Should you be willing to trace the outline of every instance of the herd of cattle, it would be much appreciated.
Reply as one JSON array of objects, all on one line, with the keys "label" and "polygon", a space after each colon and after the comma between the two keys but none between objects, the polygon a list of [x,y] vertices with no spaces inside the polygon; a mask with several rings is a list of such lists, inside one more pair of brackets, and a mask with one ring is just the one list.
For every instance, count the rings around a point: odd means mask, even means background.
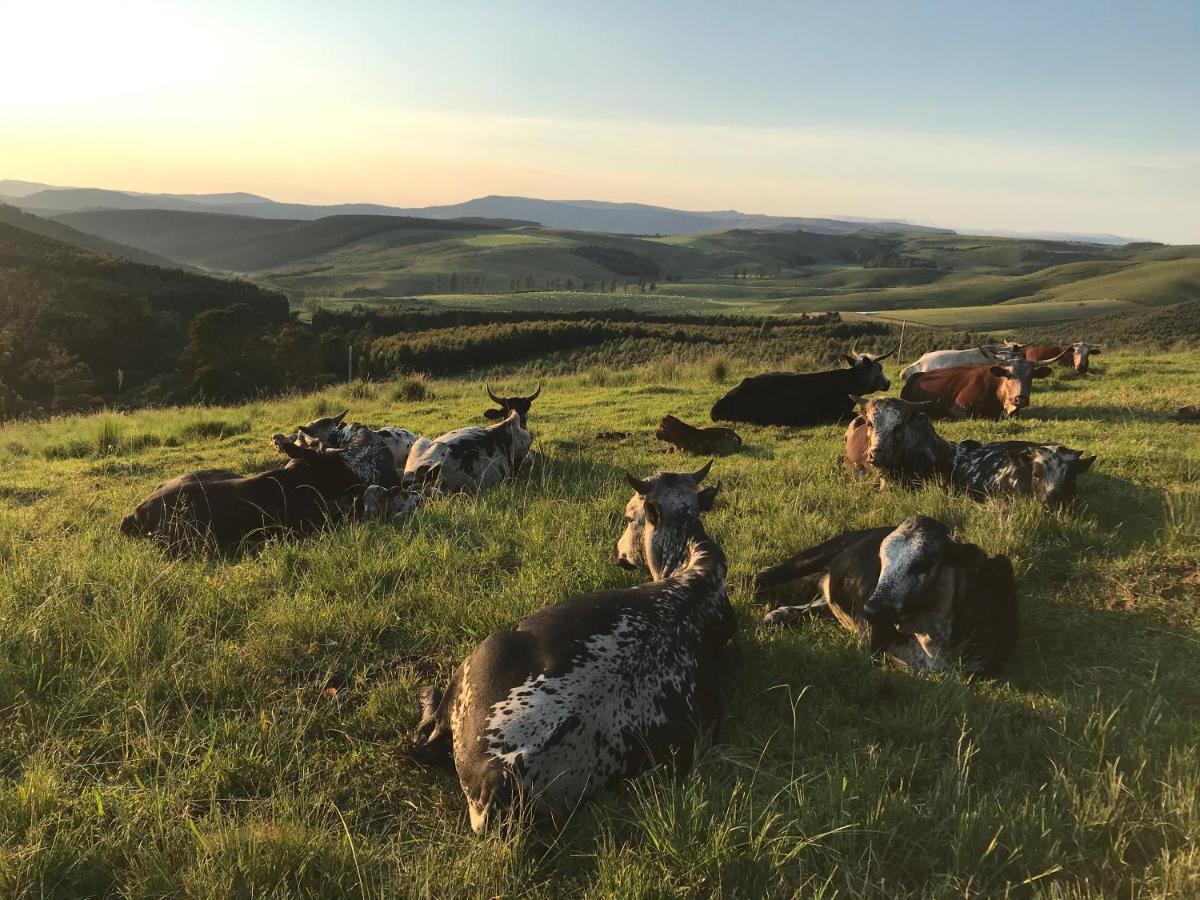
[{"label": "herd of cattle", "polygon": [[[718,488],[702,486],[712,461],[695,471],[626,478],[633,490],[613,559],[621,566],[650,572],[647,584],[571,597],[486,638],[457,668],[445,689],[426,687],[420,694],[421,717],[408,748],[416,760],[454,764],[476,832],[528,812],[566,815],[581,801],[655,765],[687,766],[698,735],[714,735],[721,719],[720,661],[736,621],[726,590],[726,554],[705,530],[701,514],[713,507]],[[712,406],[712,419],[775,425],[827,424],[853,417],[846,433],[844,462],[848,471],[908,487],[934,478],[973,497],[1029,496],[1052,508],[1067,503],[1095,458],[1056,443],[948,441],[936,434],[930,418],[1009,417],[1029,405],[1031,381],[1051,372],[1043,363],[1058,361],[1085,373],[1095,346],[1031,347],[1009,344],[927,354],[900,373],[907,379],[899,398],[862,398],[891,387],[880,363],[889,356],[848,355],[845,369],[809,374],[774,372],[745,379]],[[319,527],[333,518],[395,518],[439,492],[481,491],[517,473],[532,453],[528,416],[541,387],[530,396],[489,397],[497,405],[484,413],[497,424],[464,427],[431,439],[404,429],[347,424],[344,413],[311,422],[272,440],[287,461],[281,468],[246,478],[226,470],[203,470],[165,482],[121,524],[123,534],[153,536],[184,547],[199,539],[229,550],[258,535]],[[885,657],[916,672],[960,669],[976,677],[997,675],[1018,637],[1017,587],[1010,561],[954,539],[945,523],[915,515],[895,525],[843,533],[756,574],[755,593],[806,575],[819,578],[820,598],[801,605],[775,607],[764,620],[778,625],[823,610],[863,638],[875,660]],[[742,446],[741,437],[727,427],[696,428],[667,415],[655,435],[679,448],[713,453]]]}]

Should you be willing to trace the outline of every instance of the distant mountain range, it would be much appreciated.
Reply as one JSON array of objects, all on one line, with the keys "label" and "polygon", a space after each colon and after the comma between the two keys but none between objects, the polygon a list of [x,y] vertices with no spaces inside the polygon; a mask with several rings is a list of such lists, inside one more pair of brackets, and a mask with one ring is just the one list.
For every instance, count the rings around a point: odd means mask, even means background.
[{"label": "distant mountain range", "polygon": [[824,234],[847,234],[865,232],[950,233],[954,231],[888,220],[787,217],[741,213],[735,210],[688,211],[634,203],[613,203],[601,201],[555,201],[522,197],[488,196],[456,204],[415,208],[404,208],[368,203],[317,205],[279,202],[251,193],[189,194],[151,194],[92,188],[59,187],[24,181],[0,180],[0,201],[40,215],[108,209],[207,212],[260,218],[313,220],[335,215],[384,215],[439,219],[480,218],[510,220],[556,228],[617,234],[654,235],[702,233],[733,229],[800,230]]}]

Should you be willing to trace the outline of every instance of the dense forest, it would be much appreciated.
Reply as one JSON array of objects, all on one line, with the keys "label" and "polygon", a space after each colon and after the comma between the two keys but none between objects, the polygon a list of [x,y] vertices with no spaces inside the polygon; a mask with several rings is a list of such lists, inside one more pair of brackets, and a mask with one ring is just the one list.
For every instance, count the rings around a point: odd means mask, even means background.
[{"label": "dense forest", "polygon": [[[901,340],[896,325],[870,320],[845,321],[836,313],[791,317],[762,317],[651,313],[618,308],[582,312],[457,309],[316,308],[309,324],[290,313],[286,297],[244,281],[228,280],[91,252],[0,222],[0,419],[78,411],[105,405],[124,407],[203,400],[225,401],[316,386],[346,377],[385,378],[412,371],[441,375],[536,363],[543,371],[565,371],[595,365],[617,367],[667,358],[683,360],[725,354],[753,360],[765,367],[837,364],[847,347],[881,353]],[[1093,339],[1166,343],[1200,336],[1200,301],[1145,312],[1092,319],[1088,330]],[[984,335],[909,327],[904,337],[906,357],[937,347],[970,345],[986,339]],[[1028,338],[1071,338],[1071,327],[1024,335]]]}]

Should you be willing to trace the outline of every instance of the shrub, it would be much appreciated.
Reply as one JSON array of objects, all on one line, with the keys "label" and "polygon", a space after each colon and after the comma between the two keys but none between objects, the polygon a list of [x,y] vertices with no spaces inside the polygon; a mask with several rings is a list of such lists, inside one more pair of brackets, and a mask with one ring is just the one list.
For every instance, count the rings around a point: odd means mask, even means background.
[{"label": "shrub", "polygon": [[715,383],[723,383],[728,377],[731,361],[727,354],[719,353],[710,357],[707,364],[707,374],[709,379]]},{"label": "shrub", "polygon": [[354,400],[367,401],[374,400],[376,396],[376,388],[370,381],[363,379],[359,379],[346,384],[346,395]]},{"label": "shrub", "polygon": [[392,400],[399,402],[415,402],[422,401],[432,398],[432,393],[429,388],[429,379],[426,373],[418,372],[409,374],[399,379],[391,393]]}]

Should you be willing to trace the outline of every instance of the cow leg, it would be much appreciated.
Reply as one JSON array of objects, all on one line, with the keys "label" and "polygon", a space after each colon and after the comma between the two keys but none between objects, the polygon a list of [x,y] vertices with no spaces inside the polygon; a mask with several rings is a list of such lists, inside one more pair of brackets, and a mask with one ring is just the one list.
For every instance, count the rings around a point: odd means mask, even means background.
[{"label": "cow leg", "polygon": [[805,604],[778,607],[767,612],[763,618],[763,623],[780,626],[794,623],[809,614],[825,611],[829,608],[829,600],[823,596]]},{"label": "cow leg", "polygon": [[425,764],[446,763],[452,759],[451,734],[449,727],[440,720],[438,715],[443,699],[442,689],[428,685],[421,689],[418,695],[421,717],[410,739],[409,752],[412,757]]}]

